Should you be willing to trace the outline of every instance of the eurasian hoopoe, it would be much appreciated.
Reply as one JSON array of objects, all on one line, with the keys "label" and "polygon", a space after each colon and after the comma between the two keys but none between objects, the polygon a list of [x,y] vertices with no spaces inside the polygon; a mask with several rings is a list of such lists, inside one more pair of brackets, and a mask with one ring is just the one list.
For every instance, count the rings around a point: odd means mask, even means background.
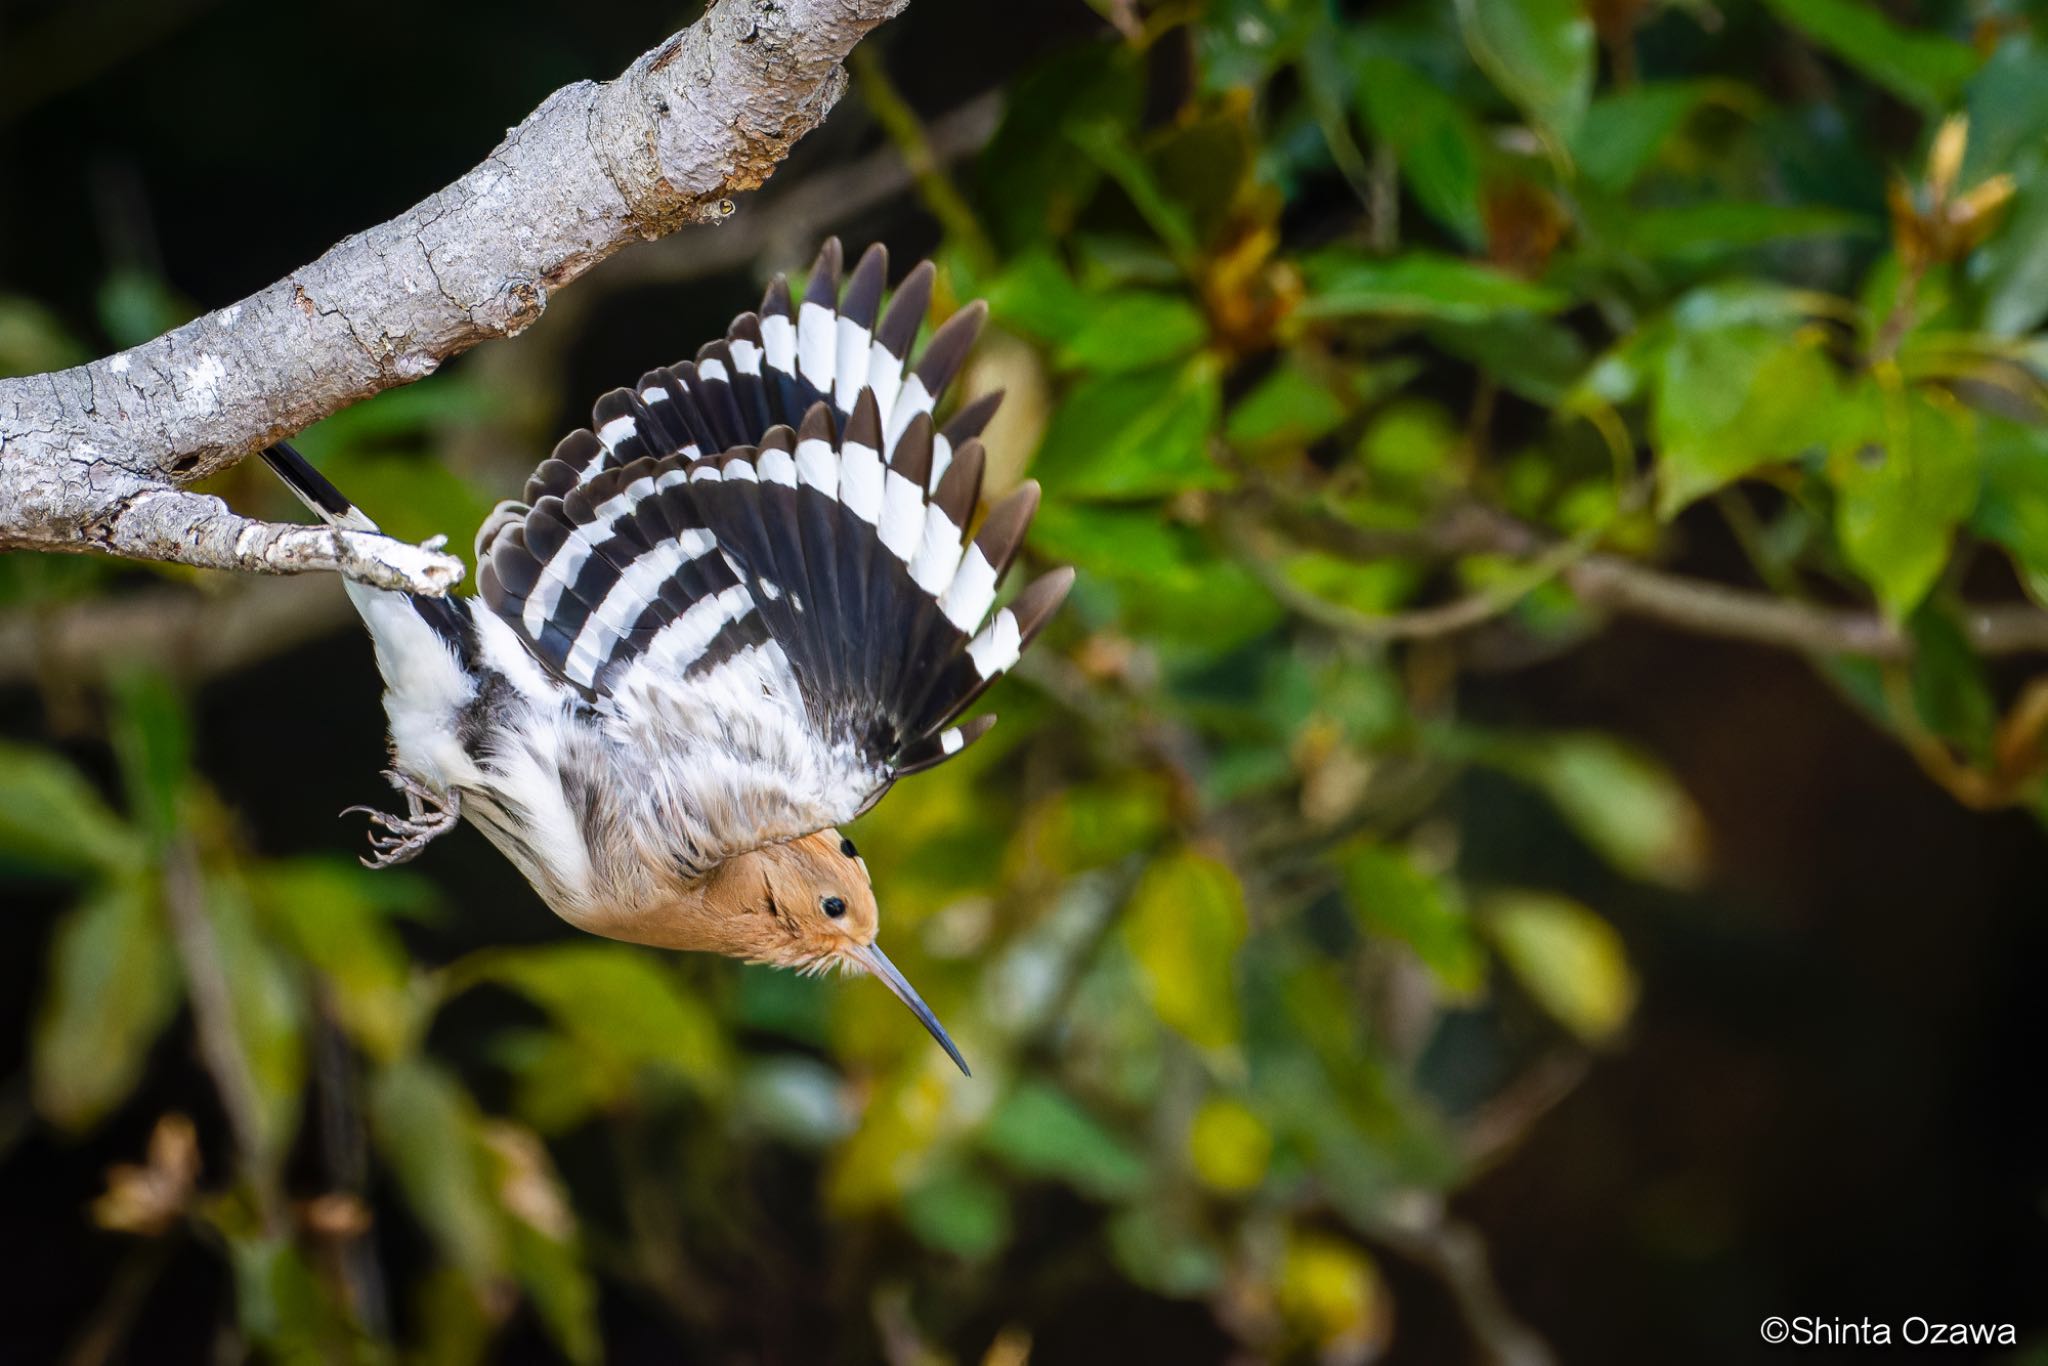
[{"label": "eurasian hoopoe", "polygon": [[[989,615],[1039,500],[1028,482],[997,505],[968,542],[985,463],[978,438],[999,396],[967,402],[939,429],[932,414],[978,333],[986,308],[973,303],[935,330],[913,368],[909,351],[927,309],[935,271],[920,263],[883,307],[887,253],[871,246],[842,288],[839,243],[828,240],[796,305],[784,279],[694,360],[657,370],[597,401],[592,427],[569,434],[528,481],[523,501],[500,503],[477,534],[478,598],[432,598],[346,585],[375,642],[404,816],[372,811],[373,867],[406,861],[465,816],[516,864],[552,909],[575,926],[607,937],[807,970],[859,967],[884,981],[965,1071],[966,1065],[936,1017],[875,943],[878,913],[865,863],[835,828],[868,810],[898,778],[944,761],[987,732],[995,717],[955,720],[1019,655],[1065,597],[1072,571],[1054,570]],[[371,530],[375,525],[288,446],[266,458],[305,503],[329,523]]]}]

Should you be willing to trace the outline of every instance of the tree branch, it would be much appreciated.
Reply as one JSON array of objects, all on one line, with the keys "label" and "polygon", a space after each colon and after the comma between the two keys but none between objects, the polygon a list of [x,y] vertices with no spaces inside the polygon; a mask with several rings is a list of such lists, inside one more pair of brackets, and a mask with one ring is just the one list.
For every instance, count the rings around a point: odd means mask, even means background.
[{"label": "tree branch", "polygon": [[[1877,612],[1794,601],[1672,573],[1614,555],[1591,552],[1561,565],[1557,576],[1586,605],[1665,624],[1693,634],[1745,641],[1812,655],[1848,654],[1883,660],[1910,659],[1914,649],[1912,637]],[[1437,524],[1412,532],[1380,532],[1356,527],[1320,511],[1285,505],[1269,497],[1262,500],[1274,524],[1294,541],[1342,557],[1368,561],[1391,556],[1439,558],[1487,552],[1537,561],[1560,544],[1505,514],[1475,505],[1457,509]],[[1983,655],[2048,653],[2048,614],[2027,603],[1965,604],[1956,622],[1973,648]],[[1378,639],[1440,634],[1475,622],[1428,609],[1379,621],[1346,612],[1362,624],[1356,633]]]},{"label": "tree branch", "polygon": [[718,0],[704,17],[604,84],[581,82],[556,91],[471,172],[395,219],[345,240],[285,280],[131,350],[65,371],[0,381],[0,548],[82,550],[271,574],[330,568],[375,585],[439,593],[461,578],[460,562],[432,547],[409,547],[385,538],[252,521],[175,486],[203,478],[345,406],[430,373],[444,360],[487,338],[516,335],[540,316],[551,294],[627,244],[732,213],[727,195],[761,185],[794,142],[822,120],[847,85],[840,63],[864,34],[902,9],[908,0]]}]

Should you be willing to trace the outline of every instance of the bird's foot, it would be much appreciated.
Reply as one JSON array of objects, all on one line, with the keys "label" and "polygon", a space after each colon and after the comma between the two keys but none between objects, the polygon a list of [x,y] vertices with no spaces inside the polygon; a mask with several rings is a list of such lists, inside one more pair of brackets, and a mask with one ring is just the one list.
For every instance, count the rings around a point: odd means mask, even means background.
[{"label": "bird's foot", "polygon": [[460,797],[456,791],[443,794],[398,771],[387,771],[383,776],[406,797],[407,811],[401,815],[366,806],[353,806],[342,811],[343,815],[362,813],[369,817],[372,827],[368,836],[374,853],[360,860],[366,866],[377,870],[405,863],[416,857],[434,839],[454,828],[460,817]]}]

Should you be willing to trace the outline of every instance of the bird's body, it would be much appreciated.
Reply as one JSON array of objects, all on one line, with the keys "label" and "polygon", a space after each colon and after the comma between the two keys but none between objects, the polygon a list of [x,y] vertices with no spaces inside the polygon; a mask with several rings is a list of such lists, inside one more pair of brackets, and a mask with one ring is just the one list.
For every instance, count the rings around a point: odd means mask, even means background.
[{"label": "bird's body", "polygon": [[[954,722],[1053,614],[1072,576],[1057,570],[990,615],[998,586],[1037,505],[1033,485],[1011,494],[967,540],[982,481],[978,436],[995,403],[968,403],[940,430],[931,415],[979,327],[979,306],[957,313],[908,364],[933,277],[928,263],[910,274],[882,314],[886,256],[870,248],[841,294],[838,244],[828,243],[799,304],[778,279],[757,314],[741,315],[724,340],[599,400],[592,427],[566,437],[528,483],[523,501],[501,504],[478,533],[479,597],[435,599],[348,585],[376,645],[405,816],[376,814],[378,863],[410,858],[462,815],[480,828],[565,921],[608,937],[807,969],[852,965],[880,974],[946,1043],[929,1012],[874,946],[875,906],[864,863],[834,828],[865,811],[900,777],[946,759],[985,732],[993,717]],[[268,458],[314,511],[338,525],[374,525],[287,447]]]}]

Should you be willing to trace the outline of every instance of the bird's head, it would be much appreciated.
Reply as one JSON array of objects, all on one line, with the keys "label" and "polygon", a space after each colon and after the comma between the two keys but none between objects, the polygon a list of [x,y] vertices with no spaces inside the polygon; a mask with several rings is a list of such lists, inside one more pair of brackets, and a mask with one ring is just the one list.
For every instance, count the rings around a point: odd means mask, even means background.
[{"label": "bird's head", "polygon": [[829,828],[798,839],[765,847],[731,860],[719,870],[717,891],[744,903],[748,914],[728,922],[745,937],[726,950],[747,959],[808,972],[858,969],[876,977],[904,1003],[966,1074],[968,1066],[933,1012],[876,944],[879,916],[868,871],[853,842]]}]

